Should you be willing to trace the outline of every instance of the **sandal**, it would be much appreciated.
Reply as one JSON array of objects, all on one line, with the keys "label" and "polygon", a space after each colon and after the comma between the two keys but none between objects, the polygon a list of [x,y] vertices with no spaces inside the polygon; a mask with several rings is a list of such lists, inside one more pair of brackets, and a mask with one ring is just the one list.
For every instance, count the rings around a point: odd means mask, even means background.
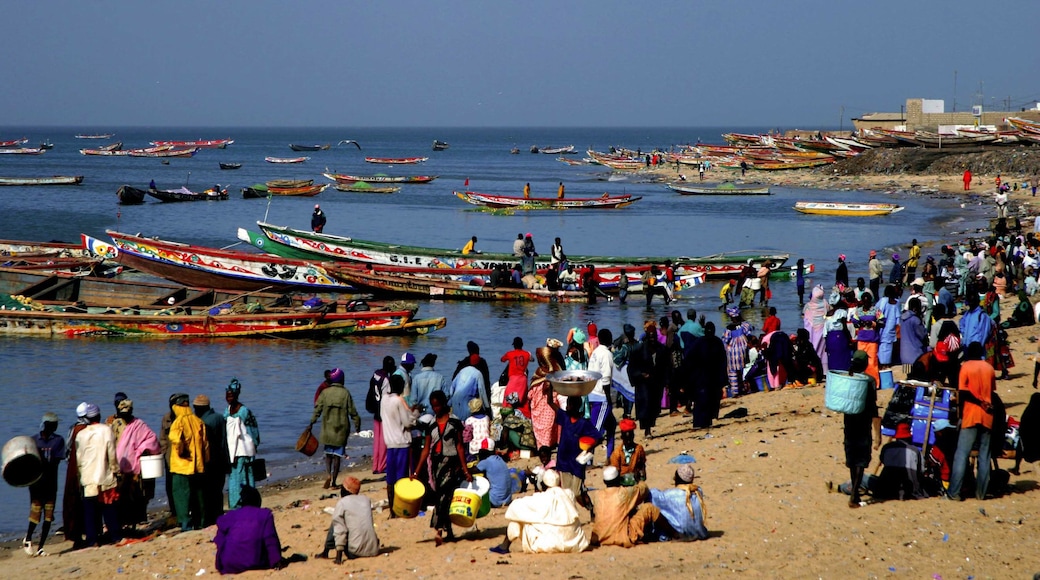
[{"label": "sandal", "polygon": [[29,540],[23,540],[23,549],[27,555],[32,556],[36,553],[35,552],[32,547],[32,542]]}]

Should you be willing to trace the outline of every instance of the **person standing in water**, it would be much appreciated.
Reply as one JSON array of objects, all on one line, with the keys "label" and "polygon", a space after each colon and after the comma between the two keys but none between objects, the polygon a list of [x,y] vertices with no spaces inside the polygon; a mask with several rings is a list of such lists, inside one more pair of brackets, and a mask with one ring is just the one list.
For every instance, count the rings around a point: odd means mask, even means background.
[{"label": "person standing in water", "polygon": [[319,204],[315,204],[311,219],[311,229],[316,233],[322,233],[323,229],[327,222],[326,216],[321,209]]}]

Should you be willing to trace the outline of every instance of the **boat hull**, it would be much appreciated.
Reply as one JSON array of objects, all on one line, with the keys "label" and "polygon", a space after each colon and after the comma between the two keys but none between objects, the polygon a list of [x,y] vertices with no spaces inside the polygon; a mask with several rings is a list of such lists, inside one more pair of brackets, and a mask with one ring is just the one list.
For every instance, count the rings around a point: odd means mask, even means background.
[{"label": "boat hull", "polygon": [[588,303],[587,295],[583,292],[563,291],[533,290],[517,288],[493,288],[446,280],[439,280],[415,276],[373,273],[349,268],[331,268],[329,272],[346,283],[380,294],[398,296],[421,297],[450,300],[527,302]]},{"label": "boat hull", "polygon": [[680,183],[667,184],[668,188],[683,195],[770,195],[770,190],[769,186],[756,185],[742,185],[732,184],[729,188],[724,184],[712,184],[703,186],[699,185]]},{"label": "boat hull", "polygon": [[22,178],[12,177],[0,177],[0,186],[34,186],[57,185],[77,185],[81,184],[84,178],[83,176],[54,176],[52,177]]},{"label": "boat hull", "polygon": [[817,202],[797,202],[793,209],[805,214],[850,217],[865,217],[887,215],[901,211],[904,207],[893,204],[853,204]]},{"label": "boat hull", "polygon": [[593,198],[530,198],[485,194],[474,192],[457,192],[453,193],[460,199],[474,205],[496,208],[508,208],[528,210],[543,209],[615,209],[629,206],[642,198],[628,195]]}]

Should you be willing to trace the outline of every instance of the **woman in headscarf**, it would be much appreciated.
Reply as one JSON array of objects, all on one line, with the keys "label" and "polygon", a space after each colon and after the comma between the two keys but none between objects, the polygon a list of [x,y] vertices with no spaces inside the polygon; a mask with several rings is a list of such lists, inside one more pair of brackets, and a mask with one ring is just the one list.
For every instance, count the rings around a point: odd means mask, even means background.
[{"label": "woman in headscarf", "polygon": [[583,370],[587,369],[588,360],[585,345],[587,338],[586,332],[580,328],[574,327],[568,332],[567,339],[567,355],[565,361],[565,366],[566,370]]},{"label": "woman in headscarf", "polygon": [[143,421],[133,415],[133,403],[129,398],[118,402],[117,413],[124,423],[124,427],[116,447],[116,454],[120,469],[118,509],[122,526],[132,529],[136,524],[147,521],[147,504],[154,495],[155,487],[155,479],[141,479],[141,457],[160,454],[161,450],[157,436]]},{"label": "woman in headscarf", "polygon": [[848,318],[847,304],[840,294],[834,292],[830,297],[831,310],[824,323],[826,360],[829,370],[847,371],[851,362],[852,350],[852,339],[847,326]]},{"label": "woman in headscarf", "polygon": [[742,319],[739,308],[726,309],[730,320],[722,339],[726,350],[727,372],[729,386],[728,397],[736,397],[742,395],[743,373],[748,355],[748,336],[755,331],[751,324]]},{"label": "woman in headscarf", "polygon": [[228,406],[224,413],[229,457],[231,464],[228,479],[228,505],[231,510],[239,507],[240,493],[243,487],[256,487],[252,464],[261,441],[257,421],[254,414],[238,400],[243,386],[234,377],[226,388],[226,399]]},{"label": "woman in headscarf", "polygon": [[1024,290],[1020,290],[1017,295],[1019,301],[1008,320],[1002,326],[1005,328],[1011,328],[1025,326],[1033,326],[1036,322],[1033,306],[1031,304],[1029,298]]},{"label": "woman in headscarf", "polygon": [[874,306],[872,296],[868,293],[864,293],[861,298],[861,305],[852,313],[851,320],[856,328],[856,348],[866,353],[868,357],[868,363],[864,372],[875,379],[875,384],[880,385],[880,378],[878,362],[878,351],[880,340],[880,329],[883,324],[883,314]]},{"label": "woman in headscarf", "polygon": [[550,337],[546,342],[546,346],[536,349],[535,355],[538,364],[530,388],[530,405],[533,429],[538,446],[555,447],[558,437],[555,409],[550,405],[549,398],[556,396],[552,386],[547,379],[548,374],[562,370],[565,364],[559,349],[562,345],[561,341]]},{"label": "woman in headscarf", "polygon": [[[434,391],[429,398],[430,407],[435,416],[435,420],[427,432],[423,449],[417,465],[423,465],[430,459],[430,482],[434,498],[435,507],[430,522],[436,533],[435,544],[439,547],[445,540],[441,533],[446,532],[447,541],[454,541],[449,512],[453,493],[463,480],[472,481],[472,477],[467,469],[462,439],[464,427],[459,420],[451,417],[451,408],[443,391]],[[412,480],[418,478],[417,468],[411,475]]]},{"label": "woman in headscarf", "polygon": [[781,331],[774,331],[765,335],[762,339],[762,353],[766,361],[766,373],[770,390],[778,390],[784,387],[794,372],[793,347],[789,335]]},{"label": "woman in headscarf", "polygon": [[665,358],[663,349],[658,341],[656,323],[647,320],[644,324],[644,333],[638,345],[630,351],[628,373],[635,395],[636,415],[645,437],[650,438],[661,408],[660,404],[663,391],[657,360]]},{"label": "woman in headscarf", "polygon": [[841,288],[845,288],[849,287],[849,278],[847,266],[845,262],[846,258],[846,254],[841,254],[837,257],[839,263],[836,270],[835,279],[835,284]]},{"label": "woman in headscarf", "polygon": [[825,338],[826,334],[825,325],[828,307],[824,299],[824,290],[822,286],[817,285],[812,288],[810,301],[803,310],[803,324],[809,335],[809,340],[822,364],[822,370],[825,375],[828,369],[828,363]]},{"label": "woman in headscarf", "polygon": [[693,345],[690,355],[684,363],[689,367],[690,385],[692,391],[693,409],[693,428],[710,428],[713,420],[718,417],[720,404],[723,392],[727,384],[727,353],[722,340],[716,336],[714,323],[706,322],[704,329],[704,336]]}]

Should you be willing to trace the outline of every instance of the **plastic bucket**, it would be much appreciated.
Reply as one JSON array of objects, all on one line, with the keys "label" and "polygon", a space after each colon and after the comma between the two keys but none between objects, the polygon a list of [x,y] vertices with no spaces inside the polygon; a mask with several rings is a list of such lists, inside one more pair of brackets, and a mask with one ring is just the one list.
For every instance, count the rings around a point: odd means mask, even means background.
[{"label": "plastic bucket", "polygon": [[767,376],[763,374],[756,377],[753,382],[753,392],[763,392],[768,391]]},{"label": "plastic bucket", "polygon": [[140,457],[141,475],[142,479],[156,479],[164,476],[164,456],[160,455],[151,455]]},{"label": "plastic bucket", "polygon": [[825,394],[825,405],[828,410],[849,414],[858,414],[863,412],[871,379],[867,375],[858,373],[851,376],[846,372],[829,371],[827,375]]},{"label": "plastic bucket", "polygon": [[888,369],[879,371],[880,385],[879,389],[894,389],[895,383],[894,385],[893,373],[891,369]]},{"label": "plastic bucket", "polygon": [[492,507],[490,500],[490,482],[484,476],[475,476],[473,479],[473,483],[476,487],[476,493],[480,494],[481,500],[480,507],[477,513],[477,518],[481,518],[489,514]]},{"label": "plastic bucket", "polygon": [[403,518],[412,518],[416,517],[421,509],[421,503],[425,493],[425,486],[418,479],[402,478],[397,481],[394,486],[394,502],[392,506],[392,511],[395,516]]},{"label": "plastic bucket", "polygon": [[319,446],[319,441],[314,436],[311,430],[307,428],[298,439],[295,449],[309,457],[314,455]]},{"label": "plastic bucket", "polygon": [[453,524],[461,527],[468,528],[473,526],[476,518],[481,506],[481,497],[475,490],[470,487],[464,487],[455,489],[449,511],[449,518]]},{"label": "plastic bucket", "polygon": [[41,458],[35,441],[29,436],[17,436],[5,443],[2,449],[2,477],[9,484],[16,487],[25,487],[31,485],[40,479],[43,473],[43,462]]}]

